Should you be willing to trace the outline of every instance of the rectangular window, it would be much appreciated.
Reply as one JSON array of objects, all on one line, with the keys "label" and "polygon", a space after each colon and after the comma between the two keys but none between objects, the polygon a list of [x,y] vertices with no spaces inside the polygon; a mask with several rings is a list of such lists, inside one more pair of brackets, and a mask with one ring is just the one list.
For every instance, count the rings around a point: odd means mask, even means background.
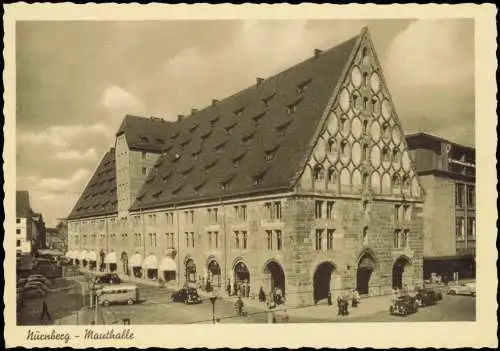
[{"label": "rectangular window", "polygon": [[323,202],[324,201],[315,201],[315,217],[316,219],[320,219],[322,218]]},{"label": "rectangular window", "polygon": [[239,249],[239,233],[238,231],[234,231],[235,247],[237,249]]},{"label": "rectangular window", "polygon": [[[19,224],[21,223],[21,219],[20,218],[16,218],[16,223]],[[18,246],[19,246],[19,245],[18,244]]]},{"label": "rectangular window", "polygon": [[268,250],[272,250],[273,248],[272,235],[272,231],[270,230],[266,230],[267,242],[267,246]]},{"label": "rectangular window", "polygon": [[184,212],[185,216],[185,223],[188,224],[189,216],[189,215],[188,211],[186,211]]},{"label": "rectangular window", "polygon": [[247,233],[246,231],[242,231],[243,247],[243,249],[247,249]]},{"label": "rectangular window", "polygon": [[473,185],[467,185],[467,207],[470,208],[475,208],[475,186]]},{"label": "rectangular window", "polygon": [[334,234],[335,230],[333,229],[328,229],[327,232],[327,250],[333,250],[333,244]]},{"label": "rectangular window", "polygon": [[153,247],[157,247],[156,233],[153,233]]},{"label": "rectangular window", "polygon": [[468,238],[472,239],[475,238],[476,233],[475,232],[475,218],[469,218],[471,217],[467,218],[467,234]]},{"label": "rectangular window", "polygon": [[276,230],[276,243],[277,241],[276,249],[278,250],[282,250],[282,231],[280,230]]},{"label": "rectangular window", "polygon": [[266,216],[267,220],[272,221],[274,218],[274,212],[272,210],[272,205],[271,203],[267,203],[265,204],[266,212]]},{"label": "rectangular window", "polygon": [[247,219],[247,207],[246,205],[242,205],[240,208],[241,214],[241,219],[244,221],[248,220]]},{"label": "rectangular window", "polygon": [[212,232],[208,232],[208,244],[209,248],[212,248]]},{"label": "rectangular window", "polygon": [[404,230],[403,233],[402,240],[402,244],[403,248],[408,248],[409,238],[409,230]]},{"label": "rectangular window", "polygon": [[456,236],[457,240],[464,240],[464,218],[462,217],[457,217],[456,220]]},{"label": "rectangular window", "polygon": [[393,236],[394,244],[394,248],[399,248],[400,246],[400,232],[402,231],[398,230],[395,230],[394,233],[394,238]]},{"label": "rectangular window", "polygon": [[186,246],[187,247],[189,247],[190,241],[189,233],[187,232],[185,232]]},{"label": "rectangular window", "polygon": [[327,204],[327,219],[334,219],[334,214],[333,210],[334,208],[334,203],[336,203],[332,201],[328,201]]},{"label": "rectangular window", "polygon": [[194,212],[192,209],[190,212],[190,223],[193,224],[194,224]]},{"label": "rectangular window", "polygon": [[410,221],[411,219],[411,207],[408,205],[404,205],[403,208],[403,216],[405,221]]},{"label": "rectangular window", "polygon": [[20,247],[21,245],[21,240],[16,240],[16,247]]},{"label": "rectangular window", "polygon": [[215,245],[215,248],[218,248],[218,232],[213,232]]},{"label": "rectangular window", "polygon": [[191,242],[193,249],[195,246],[195,239],[194,232],[192,232],[190,233],[191,237]]},{"label": "rectangular window", "polygon": [[455,185],[455,204],[456,206],[461,208],[464,207],[464,184],[458,183],[456,184]]},{"label": "rectangular window", "polygon": [[276,219],[280,219],[282,218],[281,213],[281,202],[276,202],[274,203],[275,209],[275,217]]},{"label": "rectangular window", "polygon": [[147,152],[146,154],[146,152],[142,152],[142,159],[146,159]]},{"label": "rectangular window", "polygon": [[399,213],[401,205],[394,205],[394,219],[395,221],[399,221],[400,218]]},{"label": "rectangular window", "polygon": [[322,250],[322,243],[323,229],[316,229],[315,234],[315,250],[318,251]]},{"label": "rectangular window", "polygon": [[21,234],[21,229],[16,229],[16,234]]},{"label": "rectangular window", "polygon": [[146,167],[142,167],[142,175],[146,175],[147,173],[147,168]]}]

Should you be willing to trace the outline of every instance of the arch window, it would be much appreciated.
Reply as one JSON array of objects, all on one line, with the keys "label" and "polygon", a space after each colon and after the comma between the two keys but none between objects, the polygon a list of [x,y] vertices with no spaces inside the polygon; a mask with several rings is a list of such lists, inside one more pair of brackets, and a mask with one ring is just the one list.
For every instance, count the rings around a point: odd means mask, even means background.
[{"label": "arch window", "polygon": [[348,147],[347,142],[346,140],[342,140],[340,145],[340,149],[342,157],[347,157],[348,155]]},{"label": "arch window", "polygon": [[363,72],[363,84],[366,88],[368,85],[368,72],[364,71],[366,72]]},{"label": "arch window", "polygon": [[330,152],[334,152],[335,150],[336,143],[334,138],[330,138],[328,141],[328,151]]},{"label": "arch window", "polygon": [[316,165],[313,170],[313,177],[315,181],[319,181],[324,179],[324,170],[322,166],[320,165]]},{"label": "arch window", "polygon": [[362,234],[363,245],[367,245],[368,243],[368,228],[366,225],[363,229]]},{"label": "arch window", "polygon": [[385,162],[389,162],[390,160],[390,156],[389,149],[386,147],[384,147],[382,151],[382,161]]},{"label": "arch window", "polygon": [[328,170],[328,182],[331,183],[335,183],[337,181],[337,177],[336,170],[332,167],[331,166]]},{"label": "arch window", "polygon": [[384,139],[388,139],[390,136],[390,130],[389,125],[387,122],[383,124],[382,129],[382,134]]},{"label": "arch window", "polygon": [[398,148],[395,148],[393,151],[393,161],[397,163],[400,162],[401,156],[401,154]]}]

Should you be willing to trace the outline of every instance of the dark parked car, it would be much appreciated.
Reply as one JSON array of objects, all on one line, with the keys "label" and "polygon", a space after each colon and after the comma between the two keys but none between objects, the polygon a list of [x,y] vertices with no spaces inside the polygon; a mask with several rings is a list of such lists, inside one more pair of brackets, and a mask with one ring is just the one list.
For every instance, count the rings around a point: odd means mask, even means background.
[{"label": "dark parked car", "polygon": [[90,285],[95,288],[98,289],[102,287],[104,285],[116,284],[120,284],[123,282],[122,281],[118,275],[119,274],[113,273],[106,273],[108,274],[99,275],[95,276],[92,281],[91,279]]},{"label": "dark parked car", "polygon": [[419,289],[415,297],[420,307],[432,305],[437,304],[438,301],[442,300],[443,297],[441,292],[437,292],[431,289]]},{"label": "dark parked car", "polygon": [[417,301],[414,297],[407,295],[398,298],[394,304],[390,306],[389,310],[391,315],[398,315],[405,316],[412,313],[416,313],[418,310],[418,303]]},{"label": "dark parked car", "polygon": [[182,302],[186,304],[198,304],[202,302],[202,301],[196,289],[194,288],[188,287],[184,287],[179,290],[173,293],[172,296],[172,300],[175,302]]}]

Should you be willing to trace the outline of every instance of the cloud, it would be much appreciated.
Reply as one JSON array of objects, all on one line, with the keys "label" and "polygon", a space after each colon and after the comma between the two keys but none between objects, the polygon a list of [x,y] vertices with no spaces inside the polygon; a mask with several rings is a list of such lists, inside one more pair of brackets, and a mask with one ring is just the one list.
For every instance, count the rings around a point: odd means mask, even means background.
[{"label": "cloud", "polygon": [[[466,20],[420,20],[412,23],[394,39],[388,53],[384,72],[399,115],[406,131],[423,131],[438,134],[442,137],[466,144],[474,144],[474,41],[473,22]],[[449,130],[450,125],[458,126]]]},{"label": "cloud", "polygon": [[130,93],[122,88],[116,85],[112,85],[104,90],[102,97],[102,102],[106,108],[110,111],[114,112],[125,111],[130,110],[136,107],[139,103],[138,99]]},{"label": "cloud", "polygon": [[95,149],[91,148],[84,152],[81,152],[73,150],[64,151],[58,152],[53,156],[51,157],[63,160],[71,160],[75,161],[82,160],[95,160],[97,157],[97,153]]},{"label": "cloud", "polygon": [[61,126],[52,126],[45,130],[37,132],[22,132],[17,135],[17,141],[18,143],[32,144],[36,146],[41,145],[48,145],[60,148],[68,148],[74,140],[80,138],[85,138],[90,135],[96,134],[108,137],[112,136],[112,130],[104,124],[93,124],[87,126],[83,125]]},{"label": "cloud", "polygon": [[42,189],[47,191],[60,192],[64,192],[69,190],[73,190],[76,192],[82,188],[84,182],[88,181],[89,176],[90,178],[91,172],[86,169],[81,168],[74,172],[72,176],[68,178],[58,178],[54,177],[50,178],[43,178],[39,179],[37,183],[38,187]]}]

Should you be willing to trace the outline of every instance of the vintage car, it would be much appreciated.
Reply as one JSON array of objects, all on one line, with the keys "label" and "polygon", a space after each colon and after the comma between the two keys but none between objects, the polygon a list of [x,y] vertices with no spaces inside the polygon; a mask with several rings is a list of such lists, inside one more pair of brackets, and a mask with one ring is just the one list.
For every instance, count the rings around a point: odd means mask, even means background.
[{"label": "vintage car", "polygon": [[172,294],[172,298],[173,302],[182,302],[186,304],[198,304],[202,302],[202,301],[196,289],[194,288],[188,287],[184,287],[179,290],[175,292]]},{"label": "vintage car", "polygon": [[22,296],[26,298],[31,298],[42,297],[46,296],[47,293],[42,289],[38,287],[34,286],[26,286],[20,291],[22,292]]},{"label": "vintage car", "polygon": [[475,296],[476,294],[476,287],[475,282],[471,282],[467,283],[451,285],[448,288],[448,292],[446,292],[450,295],[466,295]]},{"label": "vintage car", "polygon": [[389,311],[391,315],[397,315],[406,316],[406,315],[414,313],[418,311],[418,303],[417,301],[414,297],[407,295],[398,298],[390,307]]},{"label": "vintage car", "polygon": [[99,289],[106,285],[121,284],[122,282],[121,278],[119,277],[117,273],[105,273],[107,274],[97,275],[91,278],[90,283],[91,288]]},{"label": "vintage car", "polygon": [[38,288],[46,292],[46,293],[49,292],[49,288],[43,283],[39,281],[28,281],[24,286],[23,288],[34,287]]},{"label": "vintage car", "polygon": [[421,307],[437,304],[438,301],[442,300],[443,297],[441,292],[437,291],[435,291],[432,289],[425,288],[423,289],[418,289],[417,294],[416,293],[415,298],[420,308]]},{"label": "vintage car", "polygon": [[52,282],[44,276],[40,274],[34,274],[32,275],[31,275],[27,278],[27,282],[40,282],[47,286],[51,286],[52,284]]}]

